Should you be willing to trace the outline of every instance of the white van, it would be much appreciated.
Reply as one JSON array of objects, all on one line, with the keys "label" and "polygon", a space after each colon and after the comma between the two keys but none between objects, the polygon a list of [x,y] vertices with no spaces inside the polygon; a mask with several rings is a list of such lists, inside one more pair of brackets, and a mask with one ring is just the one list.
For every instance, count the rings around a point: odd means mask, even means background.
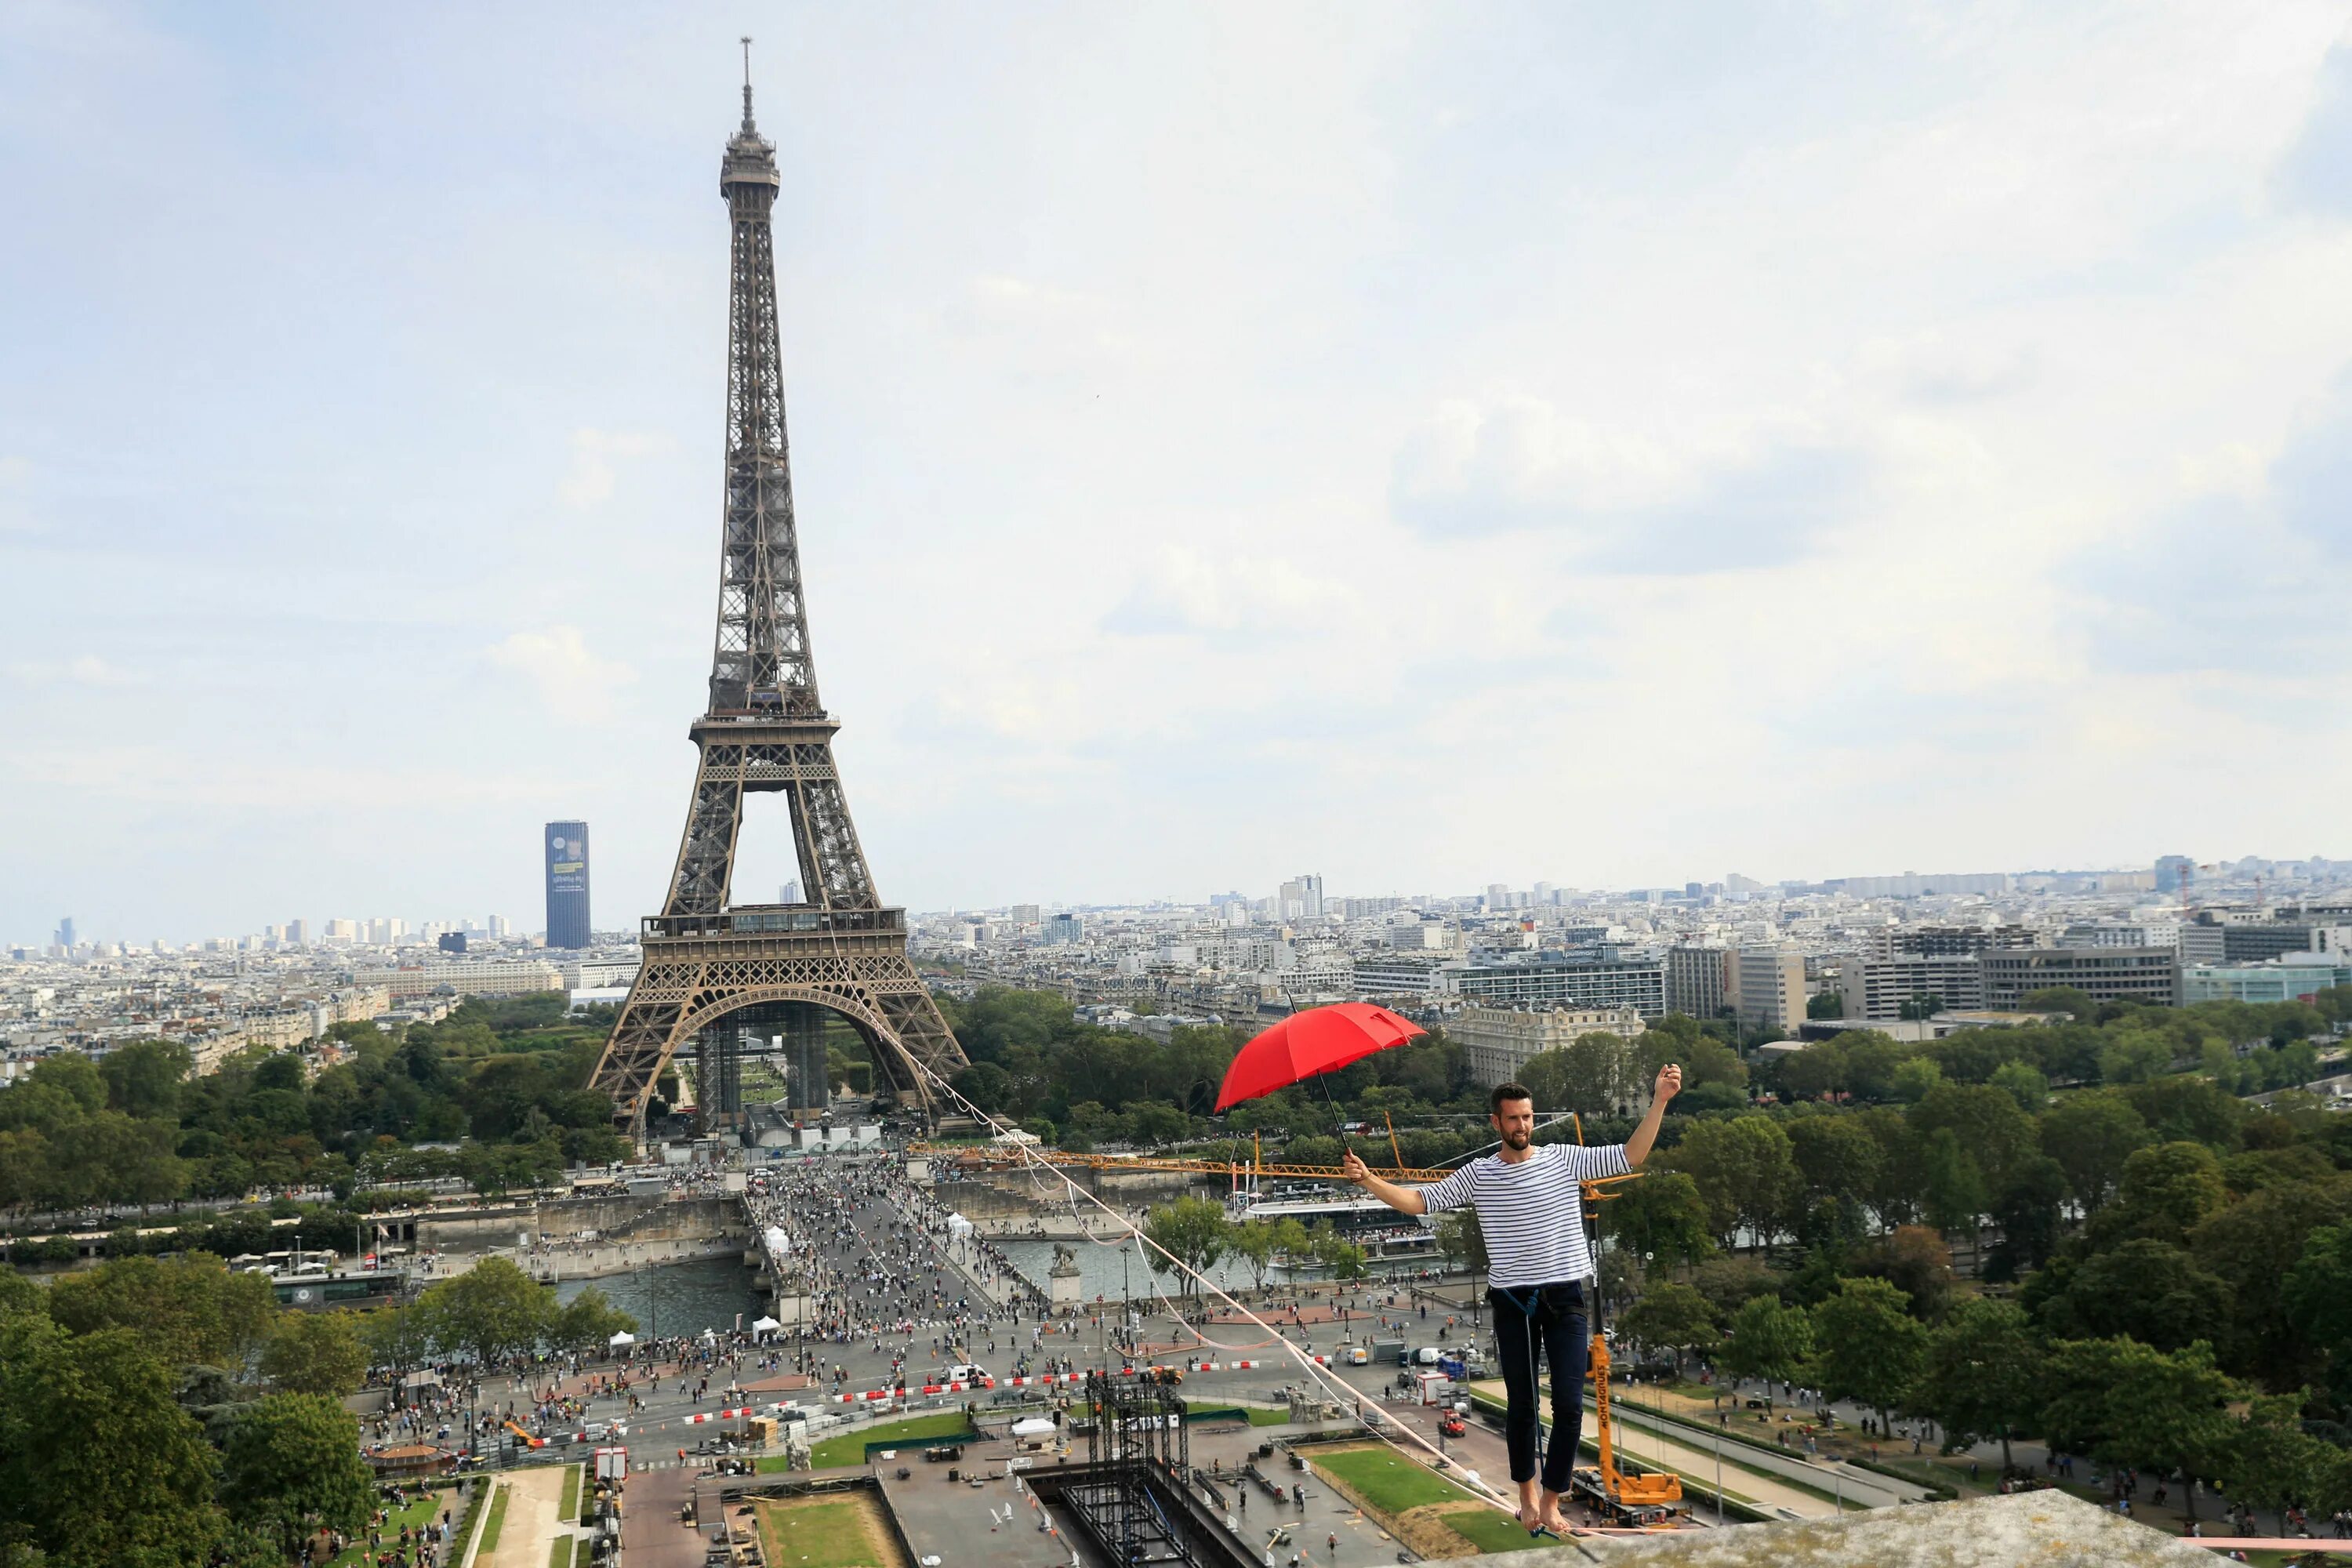
[{"label": "white van", "polygon": [[960,1363],[947,1368],[940,1380],[944,1383],[961,1383],[975,1384],[988,1379],[990,1375],[982,1366],[975,1363]]}]

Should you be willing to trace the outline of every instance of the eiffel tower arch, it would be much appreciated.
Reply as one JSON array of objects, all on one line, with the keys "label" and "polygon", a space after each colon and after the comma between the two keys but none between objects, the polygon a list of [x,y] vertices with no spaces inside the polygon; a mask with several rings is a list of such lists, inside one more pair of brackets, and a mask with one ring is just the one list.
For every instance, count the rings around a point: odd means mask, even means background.
[{"label": "eiffel tower arch", "polygon": [[[967,1059],[908,958],[904,910],[880,903],[850,816],[831,747],[839,724],[822,708],[811,658],[788,458],[771,217],[779,183],[772,145],[755,131],[747,68],[741,126],[726,144],[720,184],[731,226],[726,459],[719,597],[708,710],[688,729],[700,760],[664,910],[642,921],[643,963],[591,1081],[612,1098],[616,1123],[640,1138],[654,1084],[680,1047],[735,1013],[785,1005],[822,1007],[846,1019],[868,1043],[881,1079],[900,1101],[932,1118],[938,1100],[929,1072],[949,1077]],[[805,902],[740,906],[729,899],[745,795],[760,792],[786,795]]]}]

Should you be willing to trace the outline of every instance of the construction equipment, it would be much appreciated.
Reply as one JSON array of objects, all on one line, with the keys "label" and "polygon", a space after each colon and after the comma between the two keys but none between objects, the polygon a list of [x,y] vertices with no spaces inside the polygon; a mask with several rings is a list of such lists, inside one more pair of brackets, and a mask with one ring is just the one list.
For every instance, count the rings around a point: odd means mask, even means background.
[{"label": "construction equipment", "polygon": [[[1681,1478],[1664,1470],[1628,1475],[1616,1463],[1612,1420],[1611,1358],[1597,1278],[1589,1308],[1591,1325],[1587,1375],[1595,1391],[1597,1466],[1574,1471],[1575,1485],[1613,1518],[1634,1523],[1653,1523],[1683,1501]],[[1601,1191],[1601,1182],[1582,1182],[1580,1222],[1586,1226],[1590,1255],[1598,1259],[1597,1205],[1618,1194]],[[1577,1142],[1584,1142],[1580,1118],[1576,1122]]]}]

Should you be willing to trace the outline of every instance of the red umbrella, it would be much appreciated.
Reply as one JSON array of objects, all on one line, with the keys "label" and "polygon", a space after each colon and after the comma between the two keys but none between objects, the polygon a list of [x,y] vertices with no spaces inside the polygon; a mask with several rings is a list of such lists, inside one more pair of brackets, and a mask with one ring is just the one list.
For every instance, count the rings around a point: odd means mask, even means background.
[{"label": "red umbrella", "polygon": [[1237,1053],[1225,1074],[1214,1109],[1219,1113],[1236,1103],[1268,1094],[1315,1075],[1329,1072],[1427,1032],[1421,1026],[1381,1006],[1360,1003],[1342,1003],[1300,1012],[1256,1036]]}]

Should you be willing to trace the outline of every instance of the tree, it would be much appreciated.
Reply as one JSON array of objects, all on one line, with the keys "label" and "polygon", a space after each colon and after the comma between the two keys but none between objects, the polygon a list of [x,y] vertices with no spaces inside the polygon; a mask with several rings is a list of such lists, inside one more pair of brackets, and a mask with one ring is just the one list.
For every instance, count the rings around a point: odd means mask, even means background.
[{"label": "tree", "polygon": [[1485,1276],[1489,1267],[1489,1258],[1475,1207],[1466,1205],[1442,1214],[1436,1226],[1436,1241],[1442,1256],[1446,1259],[1449,1268],[1464,1269],[1475,1276]]},{"label": "tree", "polygon": [[1519,1076],[1538,1104],[1556,1109],[1576,1110],[1587,1116],[1612,1114],[1637,1089],[1632,1050],[1624,1038],[1609,1031],[1588,1031],[1561,1047],[1538,1054],[1523,1065]]},{"label": "tree", "polygon": [[2007,1093],[2016,1100],[2021,1110],[2031,1116],[2038,1115],[2049,1105],[2050,1094],[2048,1080],[2039,1069],[2025,1061],[2008,1061],[1995,1068],[1989,1081],[1991,1086]]},{"label": "tree", "polygon": [[[1263,1220],[1243,1222],[1234,1226],[1228,1243],[1228,1249],[1242,1259],[1250,1269],[1254,1289],[1262,1289],[1274,1249],[1273,1227]],[[1442,1220],[1439,1228],[1439,1242],[1442,1252],[1445,1247],[1445,1226]]]},{"label": "tree", "polygon": [[1843,1016],[1844,993],[1832,991],[1817,994],[1808,999],[1806,1016],[1809,1020],[1835,1019]]},{"label": "tree", "polygon": [[2002,1446],[2004,1472],[2011,1468],[2011,1437],[2032,1429],[2040,1417],[2043,1346],[2027,1314],[2014,1303],[1973,1298],[1959,1303],[1931,1336],[1919,1392],[1921,1408],[1943,1427],[1946,1448],[1997,1438]]},{"label": "tree", "polygon": [[2284,1395],[2254,1395],[2243,1415],[2231,1423],[2216,1455],[2217,1469],[2232,1500],[2258,1510],[2273,1510],[2310,1503],[2325,1486],[2326,1473],[2338,1459],[2337,1449],[2304,1431],[2301,1415],[2307,1392],[2299,1389]]},{"label": "tree", "polygon": [[2078,1019],[2089,1020],[2096,1014],[2097,1005],[2085,992],[2072,986],[2055,986],[2038,989],[2025,994],[2021,1000],[2021,1007],[2025,1011],[2065,1013]]},{"label": "tree", "polygon": [[1331,1270],[1334,1279],[1351,1280],[1361,1279],[1365,1272],[1366,1256],[1362,1247],[1348,1240],[1328,1226],[1319,1226],[1315,1229],[1312,1251],[1316,1261]]},{"label": "tree", "polygon": [[365,1312],[356,1329],[373,1365],[388,1368],[400,1376],[420,1365],[433,1352],[436,1325],[432,1312],[416,1305],[393,1305]]},{"label": "tree", "polygon": [[2127,1157],[2151,1141],[2146,1121],[2128,1101],[2116,1095],[2095,1091],[2067,1096],[2041,1118],[2040,1139],[2042,1153],[2057,1162],[2072,1194],[2086,1214],[2096,1213],[2120,1182]]},{"label": "tree", "polygon": [[[1184,1197],[1155,1208],[1144,1228],[1144,1235],[1154,1246],[1148,1258],[1154,1274],[1169,1272],[1173,1267],[1169,1255],[1196,1272],[1212,1268],[1223,1254],[1232,1228],[1219,1204],[1198,1197]],[[1196,1289],[1192,1273],[1186,1273],[1182,1293],[1189,1296]]]},{"label": "tree", "polygon": [[1668,1265],[1697,1262],[1713,1251],[1710,1212],[1693,1176],[1683,1171],[1657,1170],[1614,1189],[1612,1197],[1599,1206],[1601,1227],[1625,1248],[1642,1259]]},{"label": "tree", "polygon": [[1714,1344],[1720,1337],[1708,1302],[1691,1286],[1670,1282],[1652,1286],[1617,1319],[1619,1334],[1635,1343],[1671,1351],[1679,1368],[1684,1352],[1699,1346]]},{"label": "tree", "polygon": [[614,1306],[600,1288],[592,1285],[583,1289],[572,1300],[552,1312],[548,1333],[549,1343],[555,1348],[586,1352],[604,1350],[616,1332],[635,1332],[638,1322],[632,1315]]},{"label": "tree", "polygon": [[2308,1235],[2298,1258],[2286,1273],[2281,1294],[2285,1312],[2294,1325],[2340,1362],[2352,1361],[2352,1223],[2316,1227]]},{"label": "tree", "polygon": [[1801,1182],[1788,1134],[1773,1120],[1760,1113],[1701,1121],[1689,1128],[1679,1143],[1668,1152],[1668,1166],[1691,1176],[1708,1209],[1710,1227],[1722,1246],[1732,1247],[1743,1226],[1761,1244],[1784,1229]]},{"label": "tree", "polygon": [[2002,1236],[1985,1268],[1986,1278],[1997,1281],[2016,1279],[2023,1270],[2043,1267],[2056,1252],[2061,1237],[2061,1206],[2067,1193],[2065,1176],[2058,1162],[2035,1154],[2011,1172],[2007,1184],[1994,1196],[1992,1212]]},{"label": "tree", "polygon": [[2133,1234],[2175,1243],[2227,1206],[2228,1192],[2218,1160],[2209,1148],[2193,1142],[2177,1141],[2138,1150],[2126,1160],[2116,1221]]},{"label": "tree", "polygon": [[2214,1341],[2228,1329],[2231,1314],[2231,1294],[2227,1284],[2200,1268],[2182,1247],[2149,1237],[2137,1237],[2086,1259],[2075,1268],[2063,1293],[2045,1304],[2045,1325],[2061,1337],[2127,1336],[2163,1350],[2179,1350],[2198,1341]]},{"label": "tree", "polygon": [[1880,1173],[1885,1152],[1862,1120],[1847,1114],[1800,1116],[1785,1124],[1793,1155],[1809,1196],[1851,1202],[1866,1201]]},{"label": "tree", "polygon": [[119,1259],[60,1279],[48,1293],[51,1316],[76,1334],[89,1334],[109,1327],[135,1331],[169,1367],[195,1363],[241,1368],[278,1317],[274,1293],[265,1277],[230,1272],[219,1258],[199,1252],[167,1260],[142,1257]]},{"label": "tree", "polygon": [[1949,1247],[1936,1230],[1920,1226],[1901,1226],[1853,1255],[1851,1274],[1885,1279],[1908,1298],[1912,1312],[1925,1321],[1935,1322],[1946,1314],[1958,1290]]},{"label": "tree", "polygon": [[[2331,1177],[2262,1187],[2199,1226],[2189,1238],[2190,1250],[2200,1266],[2222,1279],[2235,1295],[2231,1339],[2223,1348],[2224,1363],[2234,1370],[2255,1372],[2273,1387],[2289,1387],[2306,1381],[2316,1372],[2315,1352],[2326,1344],[2304,1333],[2286,1302],[2286,1283],[2320,1227],[2342,1224],[2347,1213],[2347,1183]],[[2352,1286],[2352,1270],[2348,1270],[2342,1285]]]},{"label": "tree", "polygon": [[1982,1173],[1989,1186],[1997,1190],[2014,1167],[2035,1150],[2037,1126],[2008,1093],[1986,1084],[1946,1083],[1934,1086],[1906,1113],[1906,1120],[1922,1138],[1931,1138],[1937,1130],[1950,1129],[1958,1143]]},{"label": "tree", "polygon": [[1945,1080],[1937,1062],[1924,1057],[1915,1057],[1901,1063],[1895,1070],[1892,1086],[1895,1098],[1907,1104],[1916,1103]]},{"label": "tree", "polygon": [[215,1458],[196,1421],[173,1400],[172,1374],[155,1352],[129,1330],[105,1329],[78,1336],[33,1313],[0,1312],[0,1555],[22,1563],[38,1553],[60,1568],[200,1568],[220,1538],[224,1521],[214,1500]]},{"label": "tree", "polygon": [[465,1353],[485,1368],[536,1349],[547,1331],[552,1310],[552,1290],[536,1282],[507,1258],[491,1258],[426,1289],[417,1305],[427,1316],[435,1343],[443,1351]]},{"label": "tree", "polygon": [[[2243,1391],[2216,1366],[2210,1347],[2202,1342],[2169,1353],[2133,1339],[2118,1337],[2053,1343],[2045,1363],[2042,1426],[2055,1447],[2112,1462],[2134,1465],[2163,1474],[2179,1470],[2194,1475],[2213,1475],[2226,1458],[2233,1423],[2225,1407]],[[2194,1518],[2194,1493],[2182,1500]]]},{"label": "tree", "polygon": [[1973,1235],[1991,1201],[1990,1191],[1975,1158],[1961,1148],[1958,1135],[1951,1127],[1938,1127],[1926,1137],[1921,1174],[1927,1217],[1934,1226],[1947,1232],[1966,1229]]},{"label": "tree", "polygon": [[1812,1321],[1803,1309],[1785,1306],[1775,1298],[1759,1296],[1746,1302],[1732,1317],[1730,1333],[1716,1355],[1720,1366],[1734,1378],[1756,1377],[1766,1381],[1768,1408],[1771,1402],[1770,1382],[1793,1382],[1803,1376],[1813,1351]]},{"label": "tree", "polygon": [[355,1534],[370,1518],[374,1501],[373,1477],[360,1455],[357,1418],[331,1398],[320,1394],[289,1393],[269,1395],[249,1406],[232,1426],[223,1457],[222,1496],[236,1521],[268,1533],[288,1560],[299,1556],[304,1541],[322,1529]]},{"label": "tree", "polygon": [[350,1318],[342,1312],[295,1312],[283,1313],[264,1342],[259,1363],[262,1374],[282,1391],[339,1398],[358,1389],[365,1380],[368,1355]]},{"label": "tree", "polygon": [[1908,1297],[1886,1280],[1874,1279],[1842,1279],[1838,1293],[1812,1308],[1813,1336],[1817,1350],[1817,1375],[1823,1392],[1832,1399],[1850,1398],[1876,1408],[1884,1418],[1910,1399],[1924,1370],[1929,1336],[1927,1328],[1908,1313]]}]

